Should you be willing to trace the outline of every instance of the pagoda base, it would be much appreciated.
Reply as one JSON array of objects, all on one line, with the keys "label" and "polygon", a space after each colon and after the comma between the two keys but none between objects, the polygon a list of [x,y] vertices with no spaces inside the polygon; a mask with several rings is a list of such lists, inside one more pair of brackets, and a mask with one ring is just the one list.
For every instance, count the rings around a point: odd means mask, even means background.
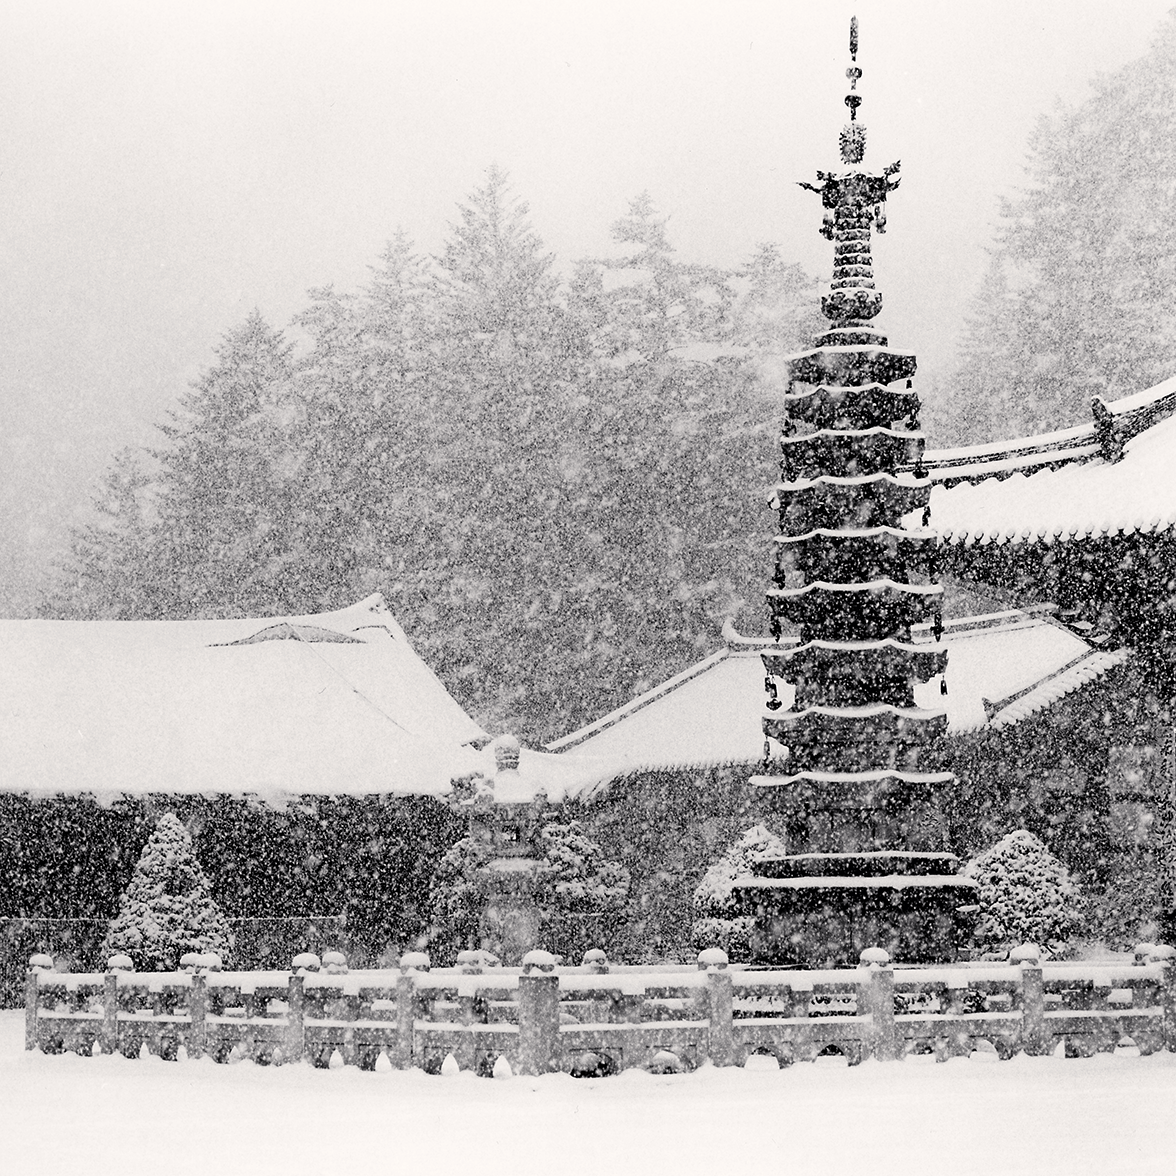
[{"label": "pagoda base", "polygon": [[751,936],[751,962],[764,965],[827,968],[856,966],[862,951],[870,947],[883,947],[895,963],[952,963],[970,938],[975,912],[976,884],[951,870],[958,862],[949,854],[892,853],[812,854],[765,860],[756,866],[757,877],[736,883],[734,894],[740,914],[755,916],[756,924]]}]

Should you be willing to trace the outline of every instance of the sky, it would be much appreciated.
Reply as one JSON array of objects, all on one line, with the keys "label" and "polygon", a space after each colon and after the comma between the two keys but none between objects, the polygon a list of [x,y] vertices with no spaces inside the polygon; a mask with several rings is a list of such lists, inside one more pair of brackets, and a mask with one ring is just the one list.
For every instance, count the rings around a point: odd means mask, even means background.
[{"label": "sky", "polygon": [[926,377],[949,373],[967,309],[982,277],[1001,196],[1015,193],[1037,117],[1088,96],[1090,79],[1141,56],[1173,0],[994,0],[950,5],[938,0],[672,0],[595,0],[590,4],[455,0],[361,2],[113,3],[0,2],[0,614],[27,615],[116,450],[160,442],[156,426],[213,357],[216,342],[255,308],[284,328],[314,287],[360,288],[386,239],[402,227],[423,253],[439,253],[458,205],[494,163],[508,171],[537,231],[560,262],[609,253],[608,227],[643,190],[654,198],[682,258],[735,266],[766,240],[822,278],[831,268],[817,198],[794,183],[839,165],[835,139],[843,121],[849,15],[859,15],[868,167],[902,160],[902,188],[888,202],[888,231],[875,248],[876,274],[887,299],[881,320],[894,345],[916,350]]}]

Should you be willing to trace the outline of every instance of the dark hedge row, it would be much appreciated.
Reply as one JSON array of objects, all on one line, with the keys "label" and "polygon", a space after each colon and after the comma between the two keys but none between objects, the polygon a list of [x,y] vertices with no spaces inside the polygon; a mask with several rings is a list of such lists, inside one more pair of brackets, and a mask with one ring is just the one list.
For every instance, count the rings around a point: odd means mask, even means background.
[{"label": "dark hedge row", "polygon": [[[103,805],[86,796],[40,800],[0,795],[0,919],[109,920],[158,815],[171,808],[186,823],[219,905],[234,924],[245,965],[277,964],[296,938],[336,939],[356,960],[370,962],[423,942],[429,934],[429,883],[437,860],[466,832],[465,822],[437,799],[416,797],[304,798],[280,812],[250,798],[149,796]],[[1012,728],[944,741],[936,750],[937,762],[959,777],[946,805],[951,846],[966,859],[1018,827],[1033,831],[1075,873],[1089,899],[1085,933],[1123,947],[1140,938],[1172,939],[1158,848],[1147,827],[1147,813],[1157,811],[1163,775],[1157,749],[1166,729],[1166,711],[1136,669],[1127,665]],[[567,949],[579,950],[598,930],[613,957],[636,961],[681,956],[689,951],[692,892],[707,867],[745,830],[758,822],[785,833],[772,793],[746,784],[756,765],[734,765],[697,771],[639,773],[618,781],[597,801],[567,804],[560,817],[580,820],[604,854],[630,870],[629,903],[614,924],[566,929]],[[14,956],[34,947],[68,952],[85,964],[82,925],[11,923],[0,949]],[[276,922],[332,915],[328,924]],[[1127,814],[1140,813],[1142,824],[1125,823]]]}]

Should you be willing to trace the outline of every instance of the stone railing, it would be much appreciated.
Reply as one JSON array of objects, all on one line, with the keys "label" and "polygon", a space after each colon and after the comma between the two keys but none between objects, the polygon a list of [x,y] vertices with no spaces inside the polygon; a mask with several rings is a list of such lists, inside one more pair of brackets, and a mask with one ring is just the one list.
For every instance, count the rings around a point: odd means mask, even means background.
[{"label": "stone railing", "polygon": [[751,1054],[772,1054],[782,1065],[836,1052],[854,1064],[866,1058],[897,1059],[911,1053],[933,1053],[939,1061],[985,1048],[1006,1059],[1018,1052],[1047,1055],[1063,1044],[1066,1056],[1089,1056],[1129,1041],[1143,1054],[1176,1047],[1176,951],[1144,943],[1131,963],[1045,963],[1031,944],[1015,951],[1007,963],[892,968],[885,950],[868,949],[857,969],[811,971],[743,969],[715,948],[701,952],[695,965],[611,966],[601,951],[588,952],[580,967],[561,967],[546,951],[529,952],[521,968],[503,968],[483,952],[464,952],[457,967],[433,969],[423,953],[406,953],[397,970],[349,971],[341,953],[297,956],[290,971],[236,973],[220,970],[217,957],[188,956],[181,972],[134,973],[126,957],[115,957],[106,973],[58,973],[47,956],[33,956],[27,978],[26,1048],[51,1052],[154,1054],[167,1058],[210,1056],[219,1062],[247,1058],[266,1065],[305,1060],[322,1067],[348,1065],[377,1070],[416,1067],[432,1072],[608,1074],[631,1066],[661,1071],[691,1070],[707,1060],[716,1065],[742,1065]]}]

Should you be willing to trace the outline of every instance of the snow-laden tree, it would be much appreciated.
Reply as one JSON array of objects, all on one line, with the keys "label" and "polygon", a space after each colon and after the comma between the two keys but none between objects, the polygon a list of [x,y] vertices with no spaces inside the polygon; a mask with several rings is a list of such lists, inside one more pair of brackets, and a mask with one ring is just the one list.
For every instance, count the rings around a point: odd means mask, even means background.
[{"label": "snow-laden tree", "polygon": [[284,337],[255,312],[226,335],[216,350],[217,362],[198,378],[160,429],[168,443],[141,456],[119,455],[95,504],[99,521],[74,533],[71,556],[42,612],[46,615],[132,619],[174,619],[303,610],[282,608],[297,592],[290,583],[289,502],[281,466],[291,443],[285,427],[292,352]]},{"label": "snow-laden tree", "polygon": [[519,730],[528,743],[542,743],[600,715],[713,650],[721,624],[751,600],[743,626],[758,626],[772,530],[762,487],[773,480],[778,420],[762,389],[775,377],[758,359],[806,346],[817,297],[810,281],[764,246],[737,273],[677,257],[665,217],[643,196],[613,225],[616,257],[583,263],[565,284],[504,172],[493,167],[463,203],[437,256],[419,257],[402,234],[389,243],[364,290],[312,289],[288,339],[255,315],[225,336],[210,367],[181,401],[157,449],[115,466],[99,504],[100,520],[80,533],[43,615],[146,619],[310,613],[383,591],[420,653],[451,691],[489,729]]},{"label": "snow-laden tree", "polygon": [[71,537],[69,555],[60,568],[47,600],[41,606],[46,615],[86,619],[136,619],[157,614],[153,583],[146,573],[151,561],[154,477],[146,471],[143,456],[128,448],[116,454],[93,500],[95,520],[75,529]]},{"label": "snow-laden tree", "polygon": [[745,831],[718,860],[709,867],[693,894],[692,942],[697,948],[722,947],[732,958],[747,957],[750,945],[749,938],[755,922],[754,917],[736,914],[733,896],[735,882],[754,876],[754,862],[763,856],[781,856],[787,853],[785,843],[761,823]]},{"label": "snow-laden tree", "polygon": [[103,945],[104,956],[122,952],[130,956],[139,970],[173,970],[186,952],[216,952],[226,959],[232,947],[232,937],[224,915],[212,897],[210,884],[194,854],[191,838],[180,820],[172,813],[165,813],[148,839],[127,888],[121,896],[119,910],[108,929]]},{"label": "snow-laden tree", "polygon": [[1003,200],[990,272],[969,318],[960,365],[943,398],[929,403],[928,426],[941,443],[976,441],[1056,429],[1089,420],[1091,397],[1115,398],[1145,389],[1170,375],[1176,366],[1176,223],[1172,214],[1176,182],[1176,12],[1161,24],[1148,54],[1112,74],[1094,78],[1088,100],[1041,119],[1031,139],[1025,186],[1016,196]]},{"label": "snow-laden tree", "polygon": [[1035,835],[1022,828],[1010,833],[968,863],[963,873],[977,882],[979,911],[975,937],[983,943],[1002,949],[1031,941],[1056,951],[1080,930],[1083,916],[1083,904],[1079,889],[1066,868]]}]

